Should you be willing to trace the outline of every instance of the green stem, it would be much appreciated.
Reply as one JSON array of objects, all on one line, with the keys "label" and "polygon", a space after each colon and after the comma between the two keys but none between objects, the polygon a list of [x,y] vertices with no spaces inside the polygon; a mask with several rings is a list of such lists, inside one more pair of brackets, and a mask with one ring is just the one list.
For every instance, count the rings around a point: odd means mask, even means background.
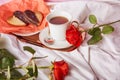
[{"label": "green stem", "polygon": [[32,57],[32,59],[40,59],[48,57],[49,56],[46,56],[42,57]]},{"label": "green stem", "polygon": [[96,26],[97,27],[101,27],[105,25],[110,25],[115,23],[120,22],[120,20],[118,20],[113,22],[112,22],[100,25]]},{"label": "green stem", "polygon": [[[112,22],[103,24],[96,26],[97,27],[103,27],[105,25],[110,25],[115,23],[120,22],[120,20],[119,20]],[[87,29],[85,30],[80,32],[88,32],[89,30],[89,29]],[[95,25],[91,28],[90,29],[91,29],[94,28],[95,28],[95,26]]]},{"label": "green stem", "polygon": [[93,29],[97,24],[97,23],[93,25]]},{"label": "green stem", "polygon": [[[39,69],[49,69],[53,68],[53,65],[49,65],[51,66],[42,66],[36,67]],[[14,69],[22,69],[24,67],[20,66],[18,67],[11,68]],[[24,68],[33,68],[33,66],[27,66]]]}]

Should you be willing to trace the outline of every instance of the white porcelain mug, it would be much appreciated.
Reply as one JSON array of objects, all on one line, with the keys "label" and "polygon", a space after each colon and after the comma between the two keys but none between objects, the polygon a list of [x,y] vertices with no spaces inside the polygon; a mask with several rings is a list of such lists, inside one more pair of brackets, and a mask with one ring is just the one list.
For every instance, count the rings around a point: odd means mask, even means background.
[{"label": "white porcelain mug", "polygon": [[46,18],[47,20],[50,32],[50,36],[55,40],[65,40],[66,36],[66,31],[70,22],[71,22],[72,17],[68,12],[62,11],[54,11],[50,13],[49,13]]}]

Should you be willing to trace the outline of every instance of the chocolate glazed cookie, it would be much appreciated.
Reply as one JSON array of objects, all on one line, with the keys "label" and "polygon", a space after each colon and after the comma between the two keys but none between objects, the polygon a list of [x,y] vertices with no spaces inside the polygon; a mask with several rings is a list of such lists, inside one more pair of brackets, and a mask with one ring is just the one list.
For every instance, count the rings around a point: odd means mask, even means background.
[{"label": "chocolate glazed cookie", "polygon": [[26,19],[27,17],[28,22],[37,26],[39,25],[39,21],[37,17],[33,11],[29,10],[25,10],[25,12],[24,12]]},{"label": "chocolate glazed cookie", "polygon": [[24,12],[20,11],[15,11],[13,14],[13,16],[9,17],[7,20],[8,23],[12,25],[19,26],[23,26],[31,24],[38,26],[39,26],[43,18],[43,16],[41,12],[34,12],[30,10],[25,10]]},{"label": "chocolate glazed cookie", "polygon": [[22,21],[27,25],[29,24],[29,22],[25,16],[23,12],[19,11],[15,11],[13,14],[13,15]]}]

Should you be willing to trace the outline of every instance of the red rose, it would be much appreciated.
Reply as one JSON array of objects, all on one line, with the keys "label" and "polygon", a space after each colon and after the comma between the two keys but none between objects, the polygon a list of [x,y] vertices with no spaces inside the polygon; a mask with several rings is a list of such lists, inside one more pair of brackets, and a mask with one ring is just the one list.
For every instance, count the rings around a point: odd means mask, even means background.
[{"label": "red rose", "polygon": [[80,44],[82,43],[82,36],[80,31],[78,31],[78,30],[74,25],[70,25],[69,29],[66,31],[66,40],[71,44],[72,44],[77,47],[81,45]]},{"label": "red rose", "polygon": [[53,63],[54,67],[54,71],[53,71],[55,79],[56,80],[64,80],[64,77],[67,75],[69,70],[68,65],[63,59],[62,61],[58,61]]}]

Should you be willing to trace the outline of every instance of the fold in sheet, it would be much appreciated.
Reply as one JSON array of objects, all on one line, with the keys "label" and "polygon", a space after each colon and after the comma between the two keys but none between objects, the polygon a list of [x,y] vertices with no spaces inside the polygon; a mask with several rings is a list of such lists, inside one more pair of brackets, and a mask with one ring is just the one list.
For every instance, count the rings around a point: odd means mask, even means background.
[{"label": "fold in sheet", "polygon": [[[53,11],[62,10],[60,11],[65,11],[69,12],[72,16],[72,21],[74,21],[74,20],[79,22],[82,23],[86,18],[89,12],[87,5],[86,6],[87,0],[86,2],[82,2],[82,1],[79,3],[77,3],[77,1],[71,1],[67,2],[62,2],[58,4],[60,5],[56,5],[53,10]],[[76,2],[75,4],[72,3]],[[66,4],[67,3],[69,4]]]}]

